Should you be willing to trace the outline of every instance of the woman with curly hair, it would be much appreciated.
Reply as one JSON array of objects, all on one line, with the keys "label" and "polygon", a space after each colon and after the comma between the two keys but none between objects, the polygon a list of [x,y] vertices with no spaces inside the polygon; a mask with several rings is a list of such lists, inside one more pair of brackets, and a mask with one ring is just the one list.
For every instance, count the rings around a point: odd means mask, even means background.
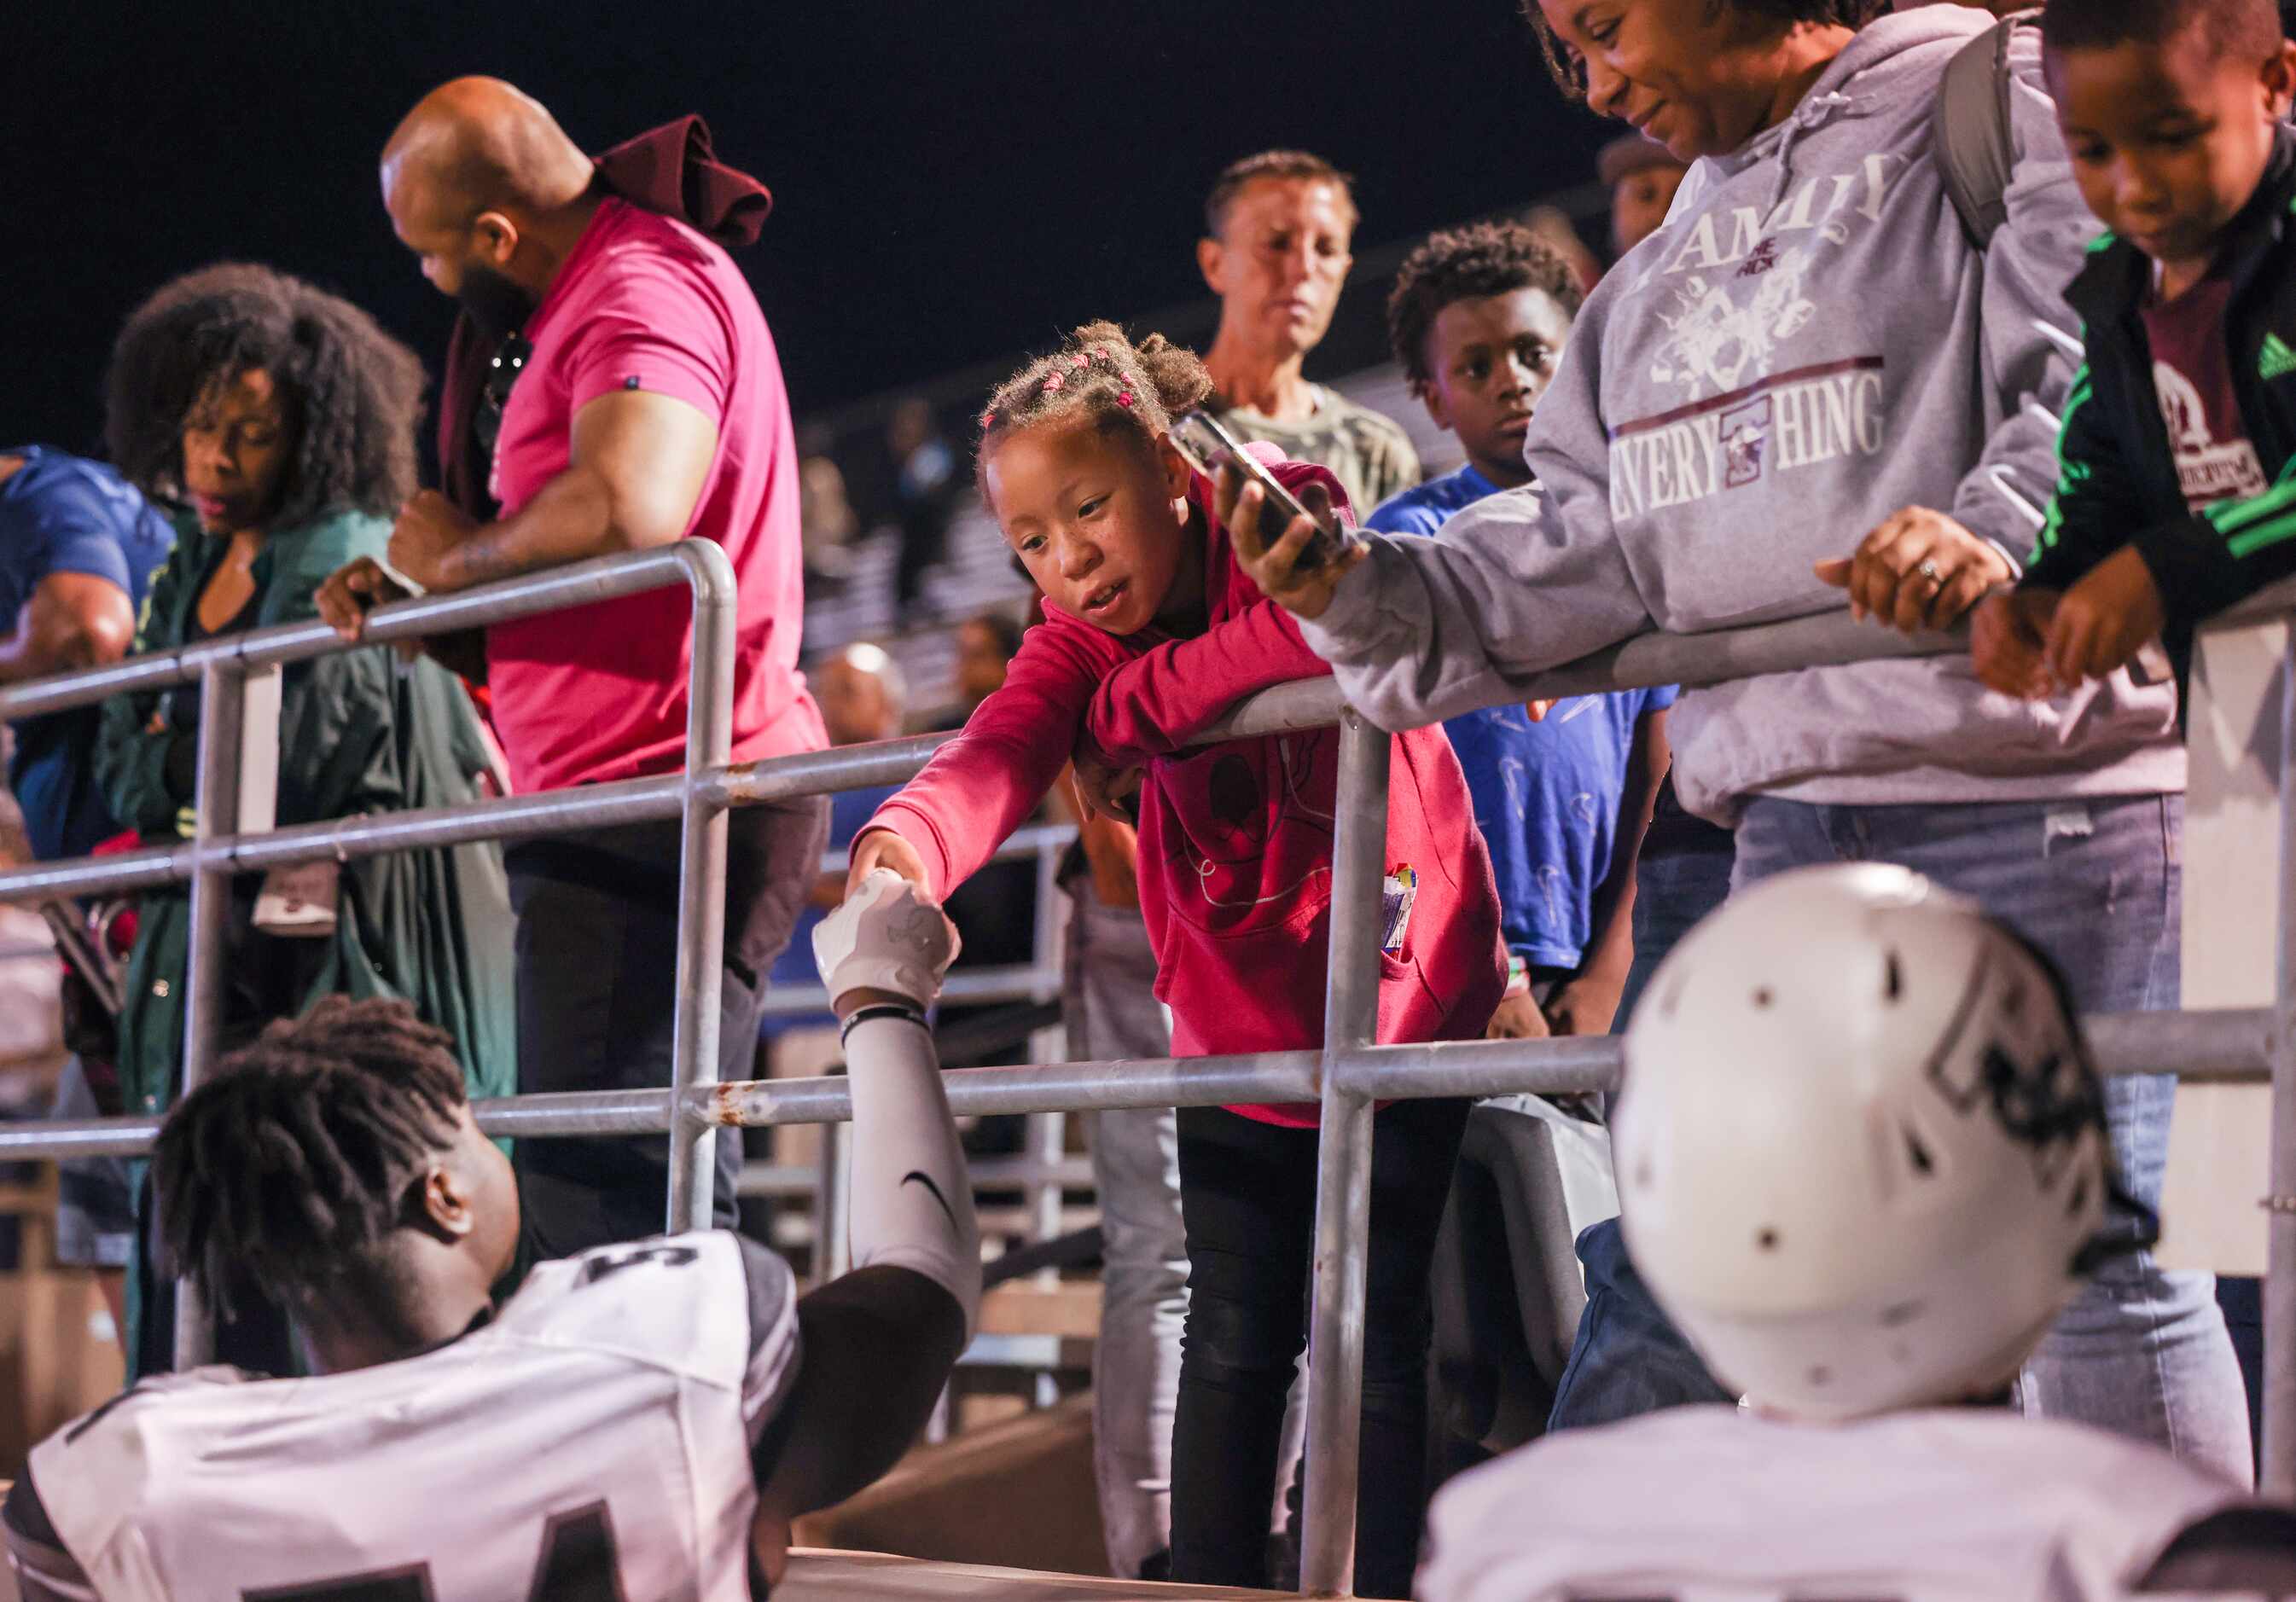
[{"label": "woman with curly hair", "polygon": [[[317,585],[344,562],[384,551],[396,507],[415,489],[415,429],[424,379],[419,360],[356,307],[266,266],[235,264],[209,267],[168,283],[131,315],[117,340],[108,377],[107,437],[113,461],[151,496],[178,507],[179,544],[152,584],[135,644],[144,652],[312,617]],[[509,907],[498,849],[478,845],[364,857],[340,868],[294,869],[292,884],[242,877],[232,899],[223,1026],[226,1049],[326,994],[403,996],[453,1036],[474,1097],[505,1092],[514,1079]],[[283,826],[362,813],[470,802],[488,764],[478,721],[462,683],[433,661],[401,665],[388,646],[334,653],[284,668],[279,739],[277,822]],[[149,839],[172,840],[191,833],[200,694],[196,685],[116,698],[104,707],[97,771],[114,813]],[[120,1021],[119,1076],[129,1111],[160,1112],[179,1091],[189,910],[184,886],[146,894]],[[131,1363],[139,1373],[168,1368],[172,1288],[140,1259],[130,1273]],[[225,1357],[252,1369],[292,1371],[281,1320],[245,1314],[218,1332]]]}]

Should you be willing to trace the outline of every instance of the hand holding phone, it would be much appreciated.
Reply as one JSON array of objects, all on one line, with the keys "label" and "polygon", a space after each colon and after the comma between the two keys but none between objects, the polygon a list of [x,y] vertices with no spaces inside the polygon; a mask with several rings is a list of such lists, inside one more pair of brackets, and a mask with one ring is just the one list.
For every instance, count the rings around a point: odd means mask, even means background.
[{"label": "hand holding phone", "polygon": [[1261,490],[1259,531],[1263,544],[1273,546],[1299,518],[1308,518],[1317,529],[1301,548],[1293,564],[1300,573],[1315,573],[1335,565],[1359,539],[1324,506],[1320,516],[1298,497],[1213,414],[1201,408],[1185,413],[1174,421],[1171,436],[1176,447],[1194,470],[1214,479],[1221,467],[1228,467]]},{"label": "hand holding phone", "polygon": [[1273,481],[1274,475],[1247,452],[1224,449],[1214,462],[1201,462],[1180,445],[1192,466],[1213,468],[1214,515],[1228,531],[1234,556],[1264,596],[1302,619],[1318,618],[1329,606],[1341,581],[1366,556],[1369,548],[1359,535],[1338,522],[1327,488],[1321,483],[1309,483],[1297,497]]}]

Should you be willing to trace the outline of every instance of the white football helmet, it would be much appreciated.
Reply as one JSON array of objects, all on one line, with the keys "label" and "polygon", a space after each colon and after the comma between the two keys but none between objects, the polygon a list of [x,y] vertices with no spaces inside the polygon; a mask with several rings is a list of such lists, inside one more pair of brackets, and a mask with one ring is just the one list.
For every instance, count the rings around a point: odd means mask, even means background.
[{"label": "white football helmet", "polygon": [[845,902],[813,929],[816,960],[832,1000],[857,988],[877,989],[904,995],[921,1008],[931,1006],[938,995],[940,983],[962,946],[957,932],[945,913],[912,884],[887,869],[872,870]]},{"label": "white football helmet", "polygon": [[1838,1420],[1975,1396],[2008,1383],[2083,1279],[2104,1221],[2111,1165],[2100,1086],[2054,973],[2021,941],[1969,902],[1894,866],[1854,865],[1793,870],[1735,895],[1672,951],[1653,978],[1626,1036],[1627,1076],[1613,1136],[1624,1230],[1632,1256],[1661,1305],[1721,1379],[1767,1410]]}]

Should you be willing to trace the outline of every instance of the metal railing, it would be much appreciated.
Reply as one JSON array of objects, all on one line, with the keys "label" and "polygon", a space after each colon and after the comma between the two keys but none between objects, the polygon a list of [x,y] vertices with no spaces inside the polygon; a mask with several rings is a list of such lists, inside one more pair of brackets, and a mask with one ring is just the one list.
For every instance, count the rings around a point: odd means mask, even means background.
[{"label": "metal railing", "polygon": [[[216,908],[231,874],[295,862],[679,816],[685,828],[673,1083],[661,1089],[529,1095],[480,1103],[477,1120],[488,1133],[518,1139],[668,1132],[673,1146],[667,1227],[708,1224],[711,1140],[718,1128],[849,1120],[850,1095],[842,1077],[716,1083],[726,807],[906,781],[944,737],[922,737],[728,766],[733,581],[716,547],[692,543],[377,610],[367,638],[394,642],[685,581],[693,589],[696,623],[687,769],[681,773],[470,805],[274,830],[242,811],[240,716],[259,670],[345,647],[319,624],[294,625],[0,691],[0,719],[200,678],[204,690],[197,836],[185,844],[0,873],[0,901],[193,883],[195,908]],[[1372,1117],[1378,1099],[1614,1089],[1621,1060],[1616,1039],[1373,1046],[1382,877],[1390,739],[1343,706],[1331,681],[1288,684],[1250,699],[1205,740],[1341,724],[1332,920],[1324,1049],[1190,1058],[1044,1064],[949,1072],[949,1102],[962,1115],[1316,1100],[1321,1102],[1302,1583],[1307,1595],[1343,1595],[1352,1573]],[[2116,1016],[2087,1020],[2104,1071],[2274,1083],[2273,1196],[2296,1198],[2296,760],[2283,768],[2279,979],[2274,1008]],[[1526,699],[1671,683],[1706,684],[1795,668],[1963,650],[1947,635],[1907,639],[1832,614],[1696,636],[1644,636],[1513,687]],[[2282,1199],[2271,1216],[2267,1304],[2266,1489],[2296,1493],[2296,1203]],[[0,1129],[0,1158],[146,1151],[159,1122],[147,1116]],[[194,918],[185,1080],[195,1083],[213,1055],[219,923]],[[2296,693],[2284,708],[2284,750],[2296,751]],[[179,1345],[194,1359],[204,1350],[179,1327]]]}]

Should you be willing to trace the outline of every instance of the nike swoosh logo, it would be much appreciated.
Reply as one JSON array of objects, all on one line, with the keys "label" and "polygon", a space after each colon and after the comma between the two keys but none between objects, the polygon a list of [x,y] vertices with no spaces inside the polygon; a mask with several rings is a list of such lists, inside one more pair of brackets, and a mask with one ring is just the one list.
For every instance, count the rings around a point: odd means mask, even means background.
[{"label": "nike swoosh logo", "polygon": [[910,1171],[900,1182],[904,1185],[913,1181],[922,1184],[942,1208],[949,1222],[953,1231],[958,1229],[952,1207],[933,1179],[921,1171]]}]

